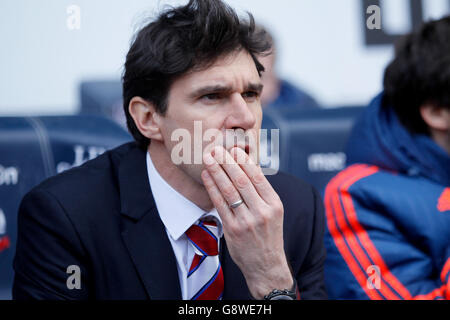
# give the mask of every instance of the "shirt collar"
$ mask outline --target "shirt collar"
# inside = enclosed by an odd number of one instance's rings
[[[222,223],[219,214],[215,208],[209,212],[204,211],[173,188],[163,179],[156,169],[151,159],[149,152],[147,152],[146,158],[148,178],[158,211],[160,217],[168,232],[173,239],[177,240],[194,224],[198,222],[201,218],[212,217],[217,223],[218,227],[219,237],[223,236]]]

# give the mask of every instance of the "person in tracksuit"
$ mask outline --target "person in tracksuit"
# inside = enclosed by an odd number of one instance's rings
[[[373,100],[357,122],[350,137],[348,147],[348,167],[334,178],[327,186],[324,197],[327,220],[326,244],[327,256],[325,271],[326,286],[331,299],[450,299],[450,57],[450,16],[440,20],[427,23],[417,31],[404,37],[397,45],[395,57],[386,70],[384,80],[384,91]]]

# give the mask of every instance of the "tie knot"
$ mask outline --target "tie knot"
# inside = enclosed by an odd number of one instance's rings
[[[214,256],[218,255],[218,246],[217,225],[215,222],[209,221],[200,221],[199,223],[192,226],[185,232],[189,240],[200,253],[205,256]]]

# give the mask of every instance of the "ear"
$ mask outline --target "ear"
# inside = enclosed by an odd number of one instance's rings
[[[160,128],[160,115],[156,111],[154,104],[148,102],[140,97],[133,97],[129,104],[129,112],[141,134],[148,138],[152,140],[157,140],[162,141],[163,139]]]
[[[450,112],[448,109],[429,104],[421,106],[420,111],[421,115],[426,124],[432,129],[440,131],[450,131]]]

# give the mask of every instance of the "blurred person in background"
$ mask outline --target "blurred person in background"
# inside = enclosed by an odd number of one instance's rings
[[[385,71],[384,92],[374,99],[356,125],[350,138],[348,148],[348,168],[336,176],[328,185],[325,194],[325,201],[328,230],[326,234],[327,259],[326,264],[326,284],[330,299],[450,299],[450,52],[450,16],[440,20],[427,23],[420,30],[406,36],[397,44],[395,57]]]
[[[280,78],[277,71],[277,64],[278,54],[275,41],[272,34],[269,33],[267,29],[260,25],[258,29],[266,32],[272,45],[272,49],[271,54],[259,57],[260,62],[264,66],[265,70],[262,76],[262,80],[264,87],[261,98],[261,103],[264,108],[274,108],[274,109],[285,106],[301,109],[309,109],[318,108],[319,106],[313,97],[287,80]]]

